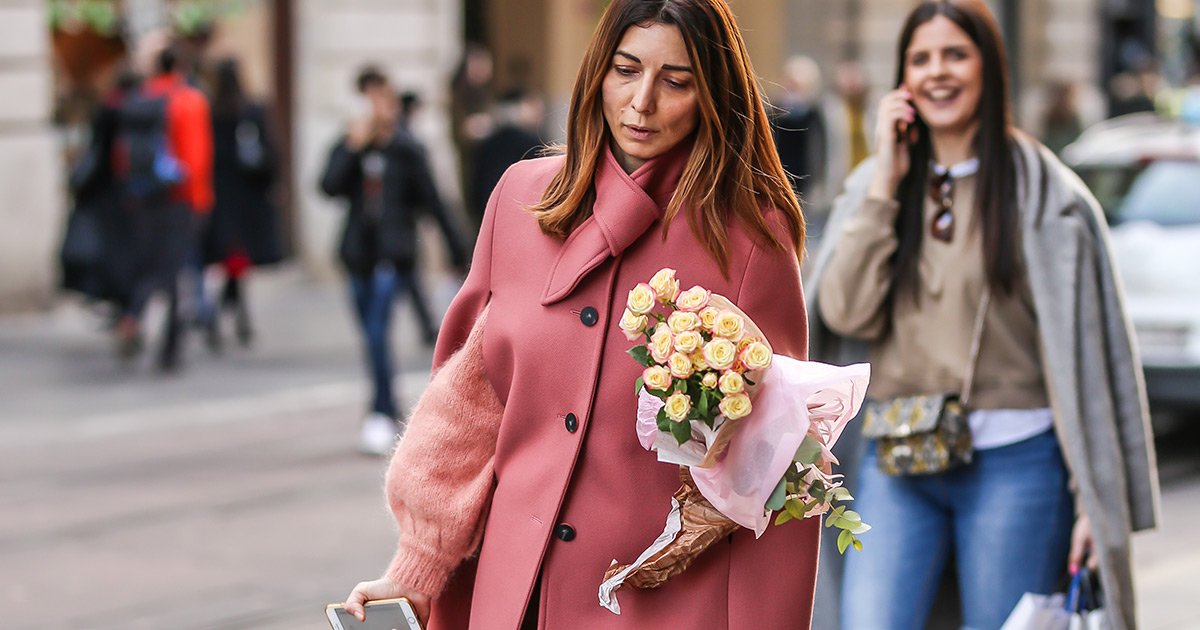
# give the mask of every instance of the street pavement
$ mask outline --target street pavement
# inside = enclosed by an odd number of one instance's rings
[[[100,320],[69,298],[48,312],[0,318],[0,604],[2,628],[77,629],[324,629],[323,605],[342,598],[357,581],[377,577],[387,563],[396,537],[381,492],[384,461],[355,453],[356,430],[369,392],[343,286],[309,282],[295,268],[261,274],[250,289],[259,332],[252,349],[230,348],[213,356],[194,335],[181,373],[163,377],[145,364],[119,367]],[[1146,630],[1200,628],[1200,601],[1195,587],[1200,571],[1200,429],[1173,432],[1159,447],[1164,501],[1164,527],[1135,539],[1141,625]],[[401,301],[394,330],[402,398],[415,401],[428,377],[430,350],[421,346],[410,309]],[[437,303],[444,308],[454,284],[446,278],[431,278]]]

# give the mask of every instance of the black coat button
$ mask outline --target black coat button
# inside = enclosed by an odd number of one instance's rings
[[[557,526],[554,533],[556,537],[565,542],[569,542],[575,539],[576,535],[575,529],[571,525],[563,523]]]
[[[586,326],[591,327],[597,324],[599,319],[598,311],[593,307],[589,306],[582,309],[580,316],[581,322]]]
[[[564,423],[565,427],[568,432],[573,433],[577,431],[578,425],[578,421],[576,415],[572,413],[568,413],[564,419]]]

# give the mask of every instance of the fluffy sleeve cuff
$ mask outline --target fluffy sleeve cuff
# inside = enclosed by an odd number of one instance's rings
[[[398,549],[384,577],[435,598],[442,590],[451,572],[477,549],[481,536],[483,523],[494,484],[493,462],[503,407],[486,375],[481,345],[488,312],[486,307],[477,319],[465,343],[437,371],[413,411],[405,433],[391,459],[386,477],[386,494],[399,530]]]

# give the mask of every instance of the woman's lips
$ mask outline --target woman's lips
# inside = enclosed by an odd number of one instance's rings
[[[925,100],[934,104],[942,104],[954,101],[958,96],[962,90],[955,88],[936,88],[922,91]]]
[[[625,124],[625,128],[628,134],[635,140],[647,140],[653,136],[656,132],[651,129],[634,125]]]

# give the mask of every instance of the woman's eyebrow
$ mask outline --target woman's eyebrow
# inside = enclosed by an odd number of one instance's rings
[[[685,72],[693,73],[691,67],[671,64],[664,64],[661,66],[663,70]],[[617,50],[613,55],[619,55],[639,64],[643,63],[641,59],[634,55],[625,51]]]

